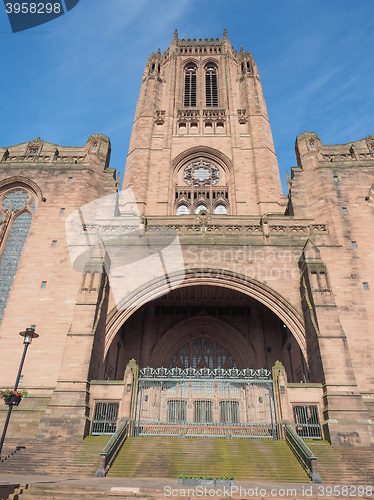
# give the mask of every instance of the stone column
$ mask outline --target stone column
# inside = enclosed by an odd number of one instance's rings
[[[39,426],[38,439],[50,438],[81,439],[88,435],[90,427],[89,412],[89,391],[90,385],[88,380],[94,337],[100,334],[99,329],[102,301],[105,291],[107,276],[103,275],[101,263],[91,263],[87,264],[82,276],[82,284],[79,292],[72,322],[67,334],[63,357],[57,384],[49,404]]]
[[[124,380],[124,384],[125,388],[124,395],[120,405],[120,412],[121,418],[128,417],[130,424],[129,435],[133,435],[133,428],[135,415],[137,392],[138,384],[139,368],[134,358],[129,361],[125,370]]]

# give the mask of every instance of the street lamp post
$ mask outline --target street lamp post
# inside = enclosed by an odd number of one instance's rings
[[[19,333],[24,339],[23,344],[24,342],[24,349],[19,368],[14,388],[14,391],[18,391],[17,390],[19,383],[26,354],[28,347],[31,343],[33,338],[36,338],[40,336],[35,332],[35,327],[30,327],[25,330]],[[0,456],[1,458],[1,453],[7,430],[13,407],[13,403],[9,405],[8,413],[6,418],[2,435],[0,443]]]

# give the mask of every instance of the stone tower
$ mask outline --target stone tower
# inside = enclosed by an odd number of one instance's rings
[[[209,213],[226,213],[232,215],[260,214],[280,211],[281,184],[268,116],[258,71],[253,56],[242,48],[239,53],[232,47],[225,30],[222,39],[178,39],[177,30],[170,46],[163,55],[158,51],[149,57],[145,67],[135,117],[124,179],[124,187],[133,189],[141,213],[148,215],[173,215],[181,213],[195,213],[204,206]]]

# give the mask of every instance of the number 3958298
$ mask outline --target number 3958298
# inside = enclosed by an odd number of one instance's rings
[[[6,3],[6,14],[18,14],[20,13],[25,14],[49,14],[53,13],[58,14],[61,10],[61,3],[28,3],[22,2],[24,3]]]

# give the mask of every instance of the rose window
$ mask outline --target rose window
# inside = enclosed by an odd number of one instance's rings
[[[220,175],[219,169],[217,166],[210,162],[202,160],[198,160],[189,164],[184,170],[183,174],[184,180],[188,185],[192,185],[198,187],[214,185],[219,181]]]

